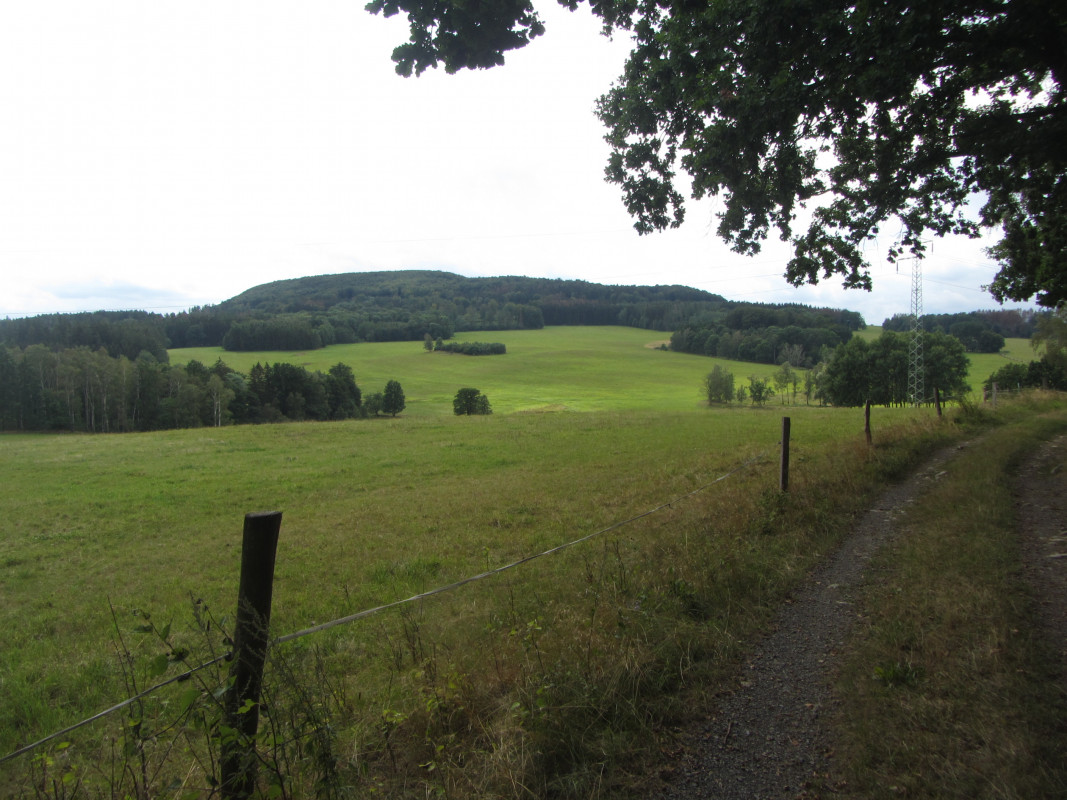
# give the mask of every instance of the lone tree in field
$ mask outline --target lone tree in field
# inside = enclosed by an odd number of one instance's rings
[[[382,396],[382,404],[381,409],[383,413],[387,413],[394,417],[399,413],[405,409],[406,405],[405,395],[401,386],[396,380],[390,380],[387,383]]]
[[[475,388],[461,388],[454,397],[453,405],[454,415],[487,415],[492,413],[491,407],[488,398]]]
[[[704,384],[708,404],[726,403],[730,402],[735,398],[734,381],[734,374],[720,365],[715,365],[710,373],[706,376]]]
[[[884,401],[891,391],[884,381],[880,386],[875,380],[877,364],[871,344],[862,338],[854,337],[837,348],[820,376],[819,393],[826,401],[836,406],[864,407],[864,431],[867,444],[871,445],[873,441],[870,423],[870,410],[873,402]],[[906,359],[903,363],[905,371],[908,365]],[[903,386],[907,386],[906,371]]]
[[[770,379],[761,379],[754,376],[749,377],[749,385],[748,394],[754,405],[762,406],[774,395]]]
[[[686,186],[694,198],[719,196],[718,234],[738,253],[756,254],[773,230],[794,248],[784,276],[794,286],[840,275],[847,287],[871,288],[865,246],[882,232],[901,230],[888,258],[923,254],[925,239],[946,234],[979,235],[983,228],[1000,228],[1004,238],[989,252],[1000,264],[989,290],[996,299],[1029,300],[1052,308],[1067,300],[1067,106],[1063,85],[1067,72],[1067,6],[1060,0],[901,0],[895,3],[785,2],[778,0],[589,2],[590,10],[604,21],[604,31],[627,30],[635,43],[622,75],[596,106],[611,148],[605,177],[617,186],[640,234],[679,226],[684,219]],[[500,65],[507,51],[523,47],[546,30],[531,1],[465,3],[430,0],[371,0],[366,9],[389,16],[407,13],[410,39],[392,52],[398,74],[411,75],[442,64],[447,72]],[[582,0],[558,0],[573,11]]]
[[[377,417],[381,413],[383,405],[384,399],[382,392],[376,392],[367,396],[362,403],[362,407],[365,414]]]
[[[793,399],[795,403],[795,388],[798,382],[798,377],[796,372],[788,361],[780,365],[779,369],[775,373],[773,377],[774,384],[782,398],[782,404],[784,405],[788,390],[792,387],[794,391],[794,395]]]

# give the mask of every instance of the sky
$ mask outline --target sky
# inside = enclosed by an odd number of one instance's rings
[[[874,291],[843,290],[838,279],[796,289],[782,278],[789,250],[775,239],[753,258],[734,255],[715,235],[717,200],[690,201],[682,228],[643,237],[634,232],[617,188],[602,180],[609,150],[593,106],[620,73],[628,48],[625,38],[606,39],[585,7],[572,14],[549,2],[539,5],[548,32],[495,69],[447,76],[441,69],[413,79],[396,76],[389,54],[406,39],[406,22],[367,14],[363,0],[322,0],[301,4],[279,0],[101,0],[43,0],[8,4],[0,15],[0,318],[75,311],[139,309],[168,313],[222,301],[261,283],[311,275],[395,269],[440,269],[468,276],[526,275],[629,285],[682,284],[736,300],[828,306],[859,311],[871,325],[910,310],[913,263],[889,266],[884,258],[895,232],[870,245]],[[946,313],[1000,307],[982,288],[997,271],[983,250],[996,240],[942,239],[922,263],[924,313]]]

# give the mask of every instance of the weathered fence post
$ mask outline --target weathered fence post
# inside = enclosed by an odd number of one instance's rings
[[[780,484],[780,491],[784,493],[788,491],[789,474],[789,450],[790,428],[790,417],[782,417],[781,449]]]
[[[231,731],[224,734],[221,755],[221,781],[222,797],[227,800],[250,797],[254,792],[256,769],[254,748],[259,719],[259,703],[264,665],[269,638],[269,629],[276,550],[282,516],[281,512],[247,513],[244,523],[240,580],[231,672],[232,685],[226,695],[225,724]]]

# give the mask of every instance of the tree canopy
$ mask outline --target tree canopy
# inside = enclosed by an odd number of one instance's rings
[[[704,387],[708,404],[729,403],[735,398],[734,377],[733,373],[727,370],[723,366],[716,364],[705,378]]]
[[[23,349],[0,346],[0,430],[68,430],[78,432],[125,432],[305,420],[340,420],[363,416],[361,391],[350,366],[338,362],[325,374],[287,363],[255,364],[246,376],[229,367],[220,358],[211,368],[195,360],[173,366],[145,352],[132,360],[123,355],[112,357],[104,346],[95,351],[82,347],[54,350],[37,344]]]
[[[869,341],[854,337],[837,349],[819,379],[819,394],[826,401],[836,406],[859,406],[869,404],[890,405],[908,403],[909,337],[886,330],[877,340]],[[954,337],[940,332],[923,333],[924,363],[924,385],[931,394],[935,388],[947,396],[963,394],[969,390],[966,380],[969,363],[962,343]]]
[[[487,415],[493,413],[487,396],[482,394],[477,388],[462,388],[456,392],[453,402],[454,414],[458,416],[467,415]]]
[[[394,417],[406,408],[406,398],[400,383],[395,380],[389,380],[386,385],[382,396],[381,411],[388,414]]]
[[[695,198],[720,196],[719,235],[739,253],[756,254],[773,230],[795,248],[785,275],[795,286],[839,275],[847,287],[872,287],[865,245],[884,227],[897,238],[888,258],[921,254],[930,235],[977,235],[983,227],[1000,227],[1004,237],[991,251],[1000,268],[989,289],[998,300],[1029,300],[1054,308],[1067,298],[1067,112],[1062,85],[1067,69],[1067,5],[1051,0],[906,0],[900,3],[817,2],[813,0],[742,0],[693,4],[682,0],[588,0],[607,33],[620,29],[631,33],[635,45],[620,79],[597,103],[612,150],[605,175],[619,187],[639,233],[680,226],[685,214],[685,190]],[[408,14],[411,40],[393,51],[398,73],[411,75],[442,64],[447,72],[500,65],[505,54],[545,32],[531,0],[471,4],[421,0],[374,0],[366,6],[372,13]],[[558,0],[573,11],[581,0]]]

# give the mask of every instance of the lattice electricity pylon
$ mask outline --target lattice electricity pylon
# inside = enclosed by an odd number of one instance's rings
[[[909,400],[913,406],[920,406],[925,400],[924,375],[923,327],[922,319],[923,309],[921,257],[915,257],[911,259],[913,263],[912,276],[911,301],[912,328],[909,346],[909,369],[908,380]]]

